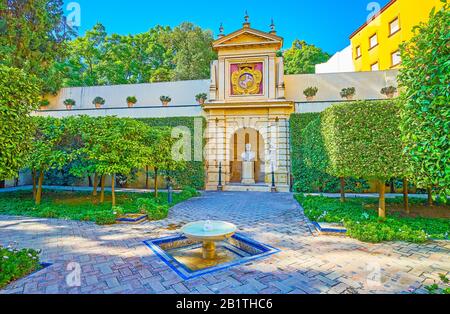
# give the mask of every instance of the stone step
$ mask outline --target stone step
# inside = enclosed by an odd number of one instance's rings
[[[271,187],[269,185],[259,184],[250,185],[236,184],[230,184],[232,185],[228,185],[224,186],[224,191],[235,192],[269,192],[271,191]]]

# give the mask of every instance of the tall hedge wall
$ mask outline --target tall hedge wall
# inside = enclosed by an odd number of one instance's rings
[[[352,176],[369,179],[386,180],[395,177],[403,177],[405,170],[405,165],[402,156],[403,146],[399,127],[400,121],[400,115],[399,106],[393,101],[360,101],[335,105],[325,110],[322,114],[322,133],[324,137],[325,146],[330,160],[329,173],[346,176]]]
[[[324,192],[335,193],[340,191],[340,178],[329,175],[325,171],[328,165],[328,157],[326,153],[321,132],[321,113],[305,113],[303,114],[292,114],[290,118],[291,153],[292,167],[292,171],[294,179],[294,190],[297,192]],[[351,178],[346,178],[346,191],[351,192],[361,192],[370,188],[366,180],[359,180]]]
[[[197,189],[204,189],[205,185],[205,167],[203,161],[190,161],[187,166],[183,171],[179,171],[172,173],[174,181],[176,187],[191,186]],[[165,118],[147,118],[137,119],[149,125],[156,127],[168,127],[172,128],[182,126],[190,129],[192,138],[192,156],[194,156],[194,137],[195,119],[201,119],[203,128],[202,135],[206,127],[206,120],[202,117],[169,117]]]

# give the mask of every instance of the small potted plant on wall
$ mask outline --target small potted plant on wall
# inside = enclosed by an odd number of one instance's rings
[[[96,109],[100,109],[105,103],[105,101],[102,97],[96,96],[98,97],[95,97],[92,103],[95,105]]]
[[[71,99],[67,99],[65,100],[64,101],[64,105],[65,105],[67,110],[72,110],[73,106],[77,105],[76,104],[75,100]]]
[[[207,94],[205,93],[201,93],[196,95],[196,101],[197,101],[199,105],[203,105],[207,99]]]
[[[397,88],[393,86],[390,86],[382,88],[381,93],[381,94],[386,96],[387,98],[392,99],[397,91]]]
[[[44,99],[40,101],[40,110],[47,110],[47,106],[48,107],[50,103],[47,99]]]
[[[348,100],[353,100],[355,95],[356,91],[355,87],[348,87],[350,88],[346,88],[342,89],[341,93],[340,94],[342,98],[346,98]]]
[[[128,98],[127,96],[126,102],[127,100],[127,104],[129,108],[133,107],[137,102],[137,98],[134,96],[129,96]]]
[[[172,99],[168,96],[161,96],[160,98],[160,102],[161,101],[163,106],[168,106],[168,105],[171,101]]]
[[[307,101],[312,101],[317,94],[318,92],[318,88],[316,87],[307,87],[303,92],[303,93],[306,97]]]

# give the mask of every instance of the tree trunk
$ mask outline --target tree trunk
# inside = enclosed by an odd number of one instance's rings
[[[42,168],[40,171],[38,184],[36,196],[35,203],[36,205],[40,205],[41,204],[42,192],[42,188],[44,177],[44,171]]]
[[[34,168],[32,171],[32,177],[33,191],[32,189],[33,193],[33,199],[36,200],[36,171]]]
[[[345,192],[345,179],[344,177],[340,177],[340,192],[341,196],[340,198],[341,202],[345,202],[346,201]]]
[[[395,187],[394,179],[391,179],[390,182],[390,193],[394,194],[396,192]]]
[[[115,188],[115,174],[113,174],[112,177],[111,190],[112,188],[112,207],[115,207],[116,205]]]
[[[5,188],[5,180],[0,180],[0,187],[1,189]]]
[[[156,199],[158,196],[158,169],[156,168],[154,168],[154,187],[155,191],[154,195]]]
[[[96,172],[94,176],[93,189],[93,195],[94,197],[98,195],[97,191],[98,183],[98,175]]]
[[[428,198],[427,203],[429,207],[433,206],[432,190],[430,186],[427,190]]]
[[[100,199],[100,203],[103,203],[104,202],[105,186],[105,175],[102,175],[101,180],[101,190]]]
[[[94,186],[93,185],[92,179],[90,175],[88,175],[88,186],[90,187]]]
[[[409,204],[408,187],[408,181],[407,179],[403,179],[403,188],[404,206],[405,211],[409,216],[410,212]]]
[[[149,173],[149,168],[150,167],[146,166],[146,180],[145,187],[148,191],[149,187],[149,176],[148,171]]]
[[[379,217],[382,218],[386,218],[385,198],[385,194],[386,186],[385,181],[380,181],[379,184]]]

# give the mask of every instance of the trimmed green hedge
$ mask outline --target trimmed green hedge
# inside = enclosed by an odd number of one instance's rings
[[[403,177],[406,168],[402,155],[403,147],[399,125],[400,121],[399,108],[394,101],[359,101],[348,103],[338,104],[326,109],[322,114],[322,132],[327,153],[330,161],[327,172],[334,175],[348,177],[354,176],[359,178],[385,180],[396,177]]]
[[[349,198],[344,204],[338,199],[316,196],[306,196],[298,194],[295,197],[305,210],[305,214],[310,220],[318,222],[343,223],[347,229],[349,236],[365,242],[371,242],[376,243],[386,241],[404,241],[418,243],[423,243],[430,239],[448,239],[448,231],[450,227],[450,221],[446,219],[415,217],[417,218],[402,217],[397,214],[393,214],[388,218],[384,220],[379,219],[375,210],[366,209],[367,205],[372,205],[377,203],[377,199],[365,198]],[[401,203],[403,198],[387,199],[387,204]],[[427,200],[411,198],[411,203],[419,204],[423,204]]]
[[[170,173],[173,178],[175,188],[181,188],[186,186],[190,186],[200,190],[205,188],[205,166],[203,161],[190,161],[184,170]],[[192,141],[192,158],[194,158],[194,139],[195,119],[201,119],[202,123],[202,137],[206,126],[206,120],[202,117],[169,117],[167,118],[143,118],[138,120],[143,122],[150,126],[157,127],[166,127],[173,128],[181,126],[182,127],[187,127],[191,131]],[[205,144],[203,141],[203,148]]]
[[[324,147],[322,137],[320,132],[321,118],[321,113],[305,113],[303,114],[292,114],[290,118],[291,153],[292,167],[292,171],[294,178],[294,190],[298,192],[328,192],[332,193],[339,192],[340,188],[340,179],[325,173],[328,160]],[[350,179],[346,179],[346,191],[353,192],[362,192],[370,187],[365,180]]]

